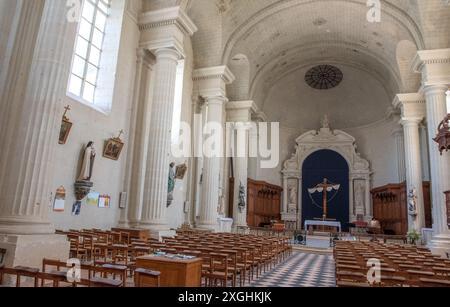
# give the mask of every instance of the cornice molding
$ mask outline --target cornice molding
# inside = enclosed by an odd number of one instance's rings
[[[232,83],[235,81],[235,77],[232,72],[231,72],[227,66],[217,66],[215,67],[211,67],[198,69],[194,70],[193,75],[193,81],[209,80],[214,79],[219,79],[223,81],[227,85]]]
[[[426,101],[423,95],[419,93],[407,93],[405,94],[399,94],[395,97],[393,102],[393,106],[401,110],[401,120],[402,124],[408,121],[416,121],[421,122],[426,116]]]
[[[433,50],[422,50],[418,51],[412,62],[412,70],[417,73],[422,73],[425,65],[440,64],[446,64],[450,63],[450,49],[437,49]]]

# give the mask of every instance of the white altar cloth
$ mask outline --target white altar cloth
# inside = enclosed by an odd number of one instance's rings
[[[308,230],[308,226],[322,226],[335,227],[339,229],[339,232],[342,232],[342,226],[340,222],[332,221],[322,221],[310,220],[306,220],[305,223],[305,230]]]

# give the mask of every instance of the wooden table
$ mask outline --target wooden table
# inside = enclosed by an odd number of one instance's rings
[[[129,233],[130,237],[130,238],[137,239],[146,240],[151,237],[150,232],[149,230],[134,228],[112,228],[111,230],[114,232],[122,232]]]
[[[196,258],[188,260],[167,258],[168,257],[150,256],[138,257],[136,263],[137,267],[143,268],[155,271],[159,271],[161,274],[161,287],[201,287],[201,280],[202,258]],[[145,280],[144,285],[145,287]]]

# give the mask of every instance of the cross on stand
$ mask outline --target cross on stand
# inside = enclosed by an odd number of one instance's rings
[[[325,222],[326,218],[327,220],[328,208],[327,202],[328,204],[327,194],[333,190],[337,190],[336,191],[340,189],[340,185],[334,184],[329,183],[328,179],[326,177],[323,182],[317,185],[313,188],[309,190],[310,194],[317,193],[315,192],[323,193],[323,199],[322,203],[323,209],[323,215],[322,217]]]

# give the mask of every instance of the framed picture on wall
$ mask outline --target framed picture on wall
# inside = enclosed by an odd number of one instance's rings
[[[104,157],[113,160],[117,161],[119,158],[124,146],[124,144],[120,137],[123,133],[123,130],[121,130],[119,136],[115,138],[112,138],[106,141],[105,142],[103,154]]]
[[[102,195],[99,197],[98,206],[100,208],[110,208],[111,206],[111,197],[108,195]]]

